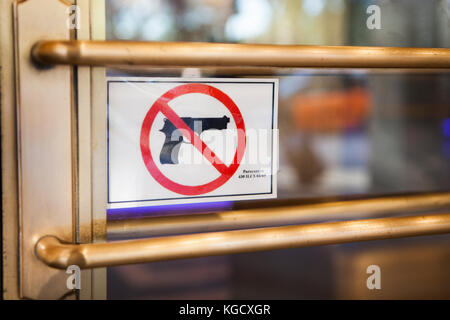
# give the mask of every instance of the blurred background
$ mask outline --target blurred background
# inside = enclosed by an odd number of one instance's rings
[[[251,68],[236,70],[213,68],[191,69],[170,68],[162,69],[108,69],[109,75],[240,77],[275,77],[279,79],[280,168],[278,174],[278,199],[350,198],[362,196],[444,191],[450,190],[450,73],[446,70],[352,70]],[[108,293],[110,299],[306,299],[450,299],[450,236],[433,236],[415,238],[286,250],[108,268]],[[106,5],[106,36],[108,40],[183,41],[324,45],[402,46],[409,47],[450,47],[450,0],[382,0],[376,1],[346,0],[107,0]],[[179,214],[187,210],[183,207],[167,207],[132,210],[109,210],[108,219],[166,214]],[[366,285],[366,268],[371,264],[380,265],[382,274],[382,290],[367,290]],[[381,8],[381,29],[369,30],[366,25],[368,6],[374,4]],[[192,214],[237,208],[240,203],[222,203],[194,209]]]

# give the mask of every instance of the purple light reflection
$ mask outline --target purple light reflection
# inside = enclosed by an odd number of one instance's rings
[[[107,218],[114,220],[123,218],[138,217],[144,216],[149,217],[164,216],[181,214],[202,213],[206,213],[224,211],[233,209],[233,201],[224,201],[222,202],[196,203],[184,204],[165,205],[141,207],[124,208],[114,209],[107,209]]]

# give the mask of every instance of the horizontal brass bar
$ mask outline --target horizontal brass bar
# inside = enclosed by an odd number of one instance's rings
[[[105,243],[78,244],[63,243],[58,239],[52,236],[47,236],[39,240],[36,245],[35,251],[39,259],[48,265],[57,268],[64,269],[71,265],[77,265],[81,268],[90,268],[130,264],[219,255],[310,246],[335,244],[362,241],[386,239],[437,234],[450,233],[450,214],[435,214],[422,216],[383,218],[291,226],[207,233],[133,240],[109,242]]]
[[[420,212],[444,209],[450,209],[450,193],[431,193],[427,194],[414,194],[398,196],[379,197],[344,201],[336,201],[321,203],[235,210],[215,213],[182,215],[163,217],[140,218],[109,220],[107,224],[107,233],[109,238],[128,237],[142,237],[216,231],[250,228],[276,226],[309,222],[314,221],[320,221],[355,218],[356,215],[367,217],[383,213],[395,213],[411,211]]]
[[[200,74],[203,77],[238,76],[242,76],[246,77],[253,76],[261,77],[266,76],[276,76],[280,77],[304,75],[307,74],[311,76],[330,75],[340,76],[348,74],[348,70],[344,68],[309,68],[305,67],[299,68],[291,67],[287,68],[267,67],[222,67],[200,66],[187,68],[178,66],[146,66],[129,65],[125,66],[110,66],[110,73],[118,75],[157,77],[166,77],[168,76],[181,77],[187,69],[195,69],[196,74]],[[354,68],[352,70],[360,75],[375,74],[416,74],[423,75],[447,73],[450,69],[444,69],[436,68],[432,69],[428,68],[416,68],[412,69],[404,68],[374,68],[368,69]]]
[[[238,67],[243,66],[252,67],[289,67],[340,68],[450,68],[450,49],[444,48],[367,47],[353,46],[322,46],[288,45],[242,44],[220,43],[171,42],[100,41],[73,41],[53,40],[49,41],[41,41],[35,44],[32,50],[32,56],[39,64],[104,65],[139,65],[162,66],[199,66]]]

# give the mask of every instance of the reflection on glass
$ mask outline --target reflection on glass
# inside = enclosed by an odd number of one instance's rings
[[[210,77],[276,77],[280,79],[279,96],[280,163],[278,175],[278,198],[301,198],[355,194],[372,194],[417,191],[450,190],[450,73],[422,71],[417,72],[393,71],[264,69],[177,68],[135,69],[108,69],[110,75]],[[201,298],[270,299],[397,298],[408,299],[449,298],[448,272],[450,264],[447,237],[424,239],[410,239],[327,247],[307,248],[252,254],[158,263],[136,266],[109,268],[110,296],[114,298]],[[107,0],[107,40],[196,41],[285,44],[444,47],[450,47],[450,2],[446,0],[395,0],[389,1],[298,0]],[[186,210],[207,212],[233,209],[233,203],[219,203],[167,208],[139,209],[137,215],[169,213],[179,214]],[[365,289],[365,268],[375,261],[382,269],[384,290],[375,294]],[[380,5],[381,9],[381,30],[369,30],[366,26],[368,4]],[[109,218],[124,218],[127,212],[109,212]]]
[[[342,45],[397,46],[428,47],[448,47],[450,43],[449,16],[449,3],[445,0],[400,0],[390,1],[376,0],[368,2],[361,0],[351,1],[335,0],[166,0],[107,0],[107,39],[162,41],[197,41],[289,44]],[[366,23],[369,16],[366,9],[370,5],[378,5],[381,9],[381,30],[368,30]]]

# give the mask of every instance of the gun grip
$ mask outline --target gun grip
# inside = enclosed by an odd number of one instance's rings
[[[178,141],[174,141],[167,139],[166,139],[161,151],[160,156],[160,163],[163,164],[178,164],[178,155],[181,144],[183,140]]]

